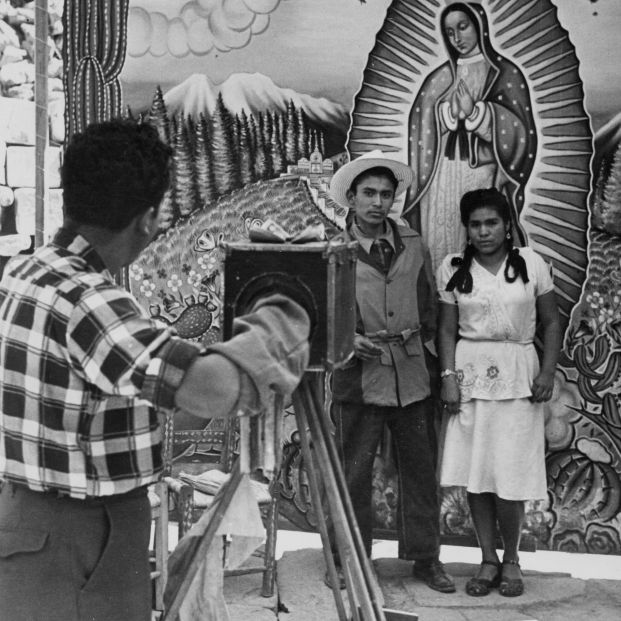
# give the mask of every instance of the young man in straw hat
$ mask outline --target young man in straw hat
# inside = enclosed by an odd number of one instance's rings
[[[330,193],[334,201],[354,212],[348,232],[359,242],[356,276],[357,327],[354,342],[354,358],[344,367],[334,372],[332,382],[332,417],[336,427],[336,439],[357,521],[367,553],[371,554],[373,513],[372,506],[372,478],[374,458],[386,428],[391,431],[393,453],[399,478],[397,521],[400,558],[414,561],[413,575],[439,592],[454,592],[456,587],[439,560],[439,512],[435,465],[435,448],[430,428],[432,408],[429,373],[425,360],[425,347],[434,347],[436,307],[427,253],[418,232],[397,224],[387,217],[395,199],[413,182],[413,172],[407,165],[388,158],[380,151],[372,151],[338,169],[331,182]],[[342,589],[345,582],[338,571]]]

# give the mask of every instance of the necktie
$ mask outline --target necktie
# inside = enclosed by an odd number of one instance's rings
[[[376,258],[382,267],[384,274],[388,273],[394,253],[393,249],[389,242],[385,239],[379,239],[374,241],[371,247],[371,255]]]

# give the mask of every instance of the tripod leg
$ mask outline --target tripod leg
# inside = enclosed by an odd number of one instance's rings
[[[332,556],[325,517],[321,500],[320,486],[317,474],[317,468],[307,432],[307,422],[304,407],[297,391],[293,395],[294,407],[303,456],[307,466],[306,470],[309,481],[312,501],[318,515],[318,527],[320,532],[325,560],[330,578],[339,620],[346,621],[348,618],[338,584],[338,579],[334,560]]]
[[[354,509],[352,505],[344,475],[340,466],[340,460],[331,429],[331,424],[328,418],[322,414],[323,410],[319,396],[321,390],[309,382],[305,387],[308,393],[308,399],[313,403],[311,410],[317,430],[315,434],[323,436],[327,453],[331,462],[334,466],[334,472],[353,535],[353,538],[369,592],[373,595],[374,604],[377,600],[377,605],[382,605],[383,597],[365,550],[355,517]]]
[[[325,433],[320,422],[322,415],[320,403],[308,374],[303,379],[295,394],[295,408],[300,410],[301,418],[307,418],[313,442],[313,450],[317,455],[316,464],[327,492],[327,497],[330,514],[335,528],[336,541],[345,575],[348,594],[354,616],[364,621],[385,620],[381,605],[382,597],[364,550],[338,458],[332,437]]]

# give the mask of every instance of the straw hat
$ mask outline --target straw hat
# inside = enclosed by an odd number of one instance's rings
[[[412,183],[414,179],[414,174],[410,166],[389,158],[380,150],[373,150],[362,155],[338,169],[331,179],[329,192],[334,201],[344,207],[349,208],[350,204],[347,198],[347,193],[354,179],[363,172],[374,167],[384,167],[390,169],[394,174],[398,182],[395,194],[395,198],[403,193]]]

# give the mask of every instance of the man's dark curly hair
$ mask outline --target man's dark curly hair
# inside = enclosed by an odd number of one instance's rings
[[[152,207],[158,208],[170,181],[169,166],[172,150],[159,137],[157,130],[148,124],[122,119],[88,125],[84,132],[73,135],[66,149],[61,170],[65,215],[77,223],[118,231],[128,225],[134,217]]]

